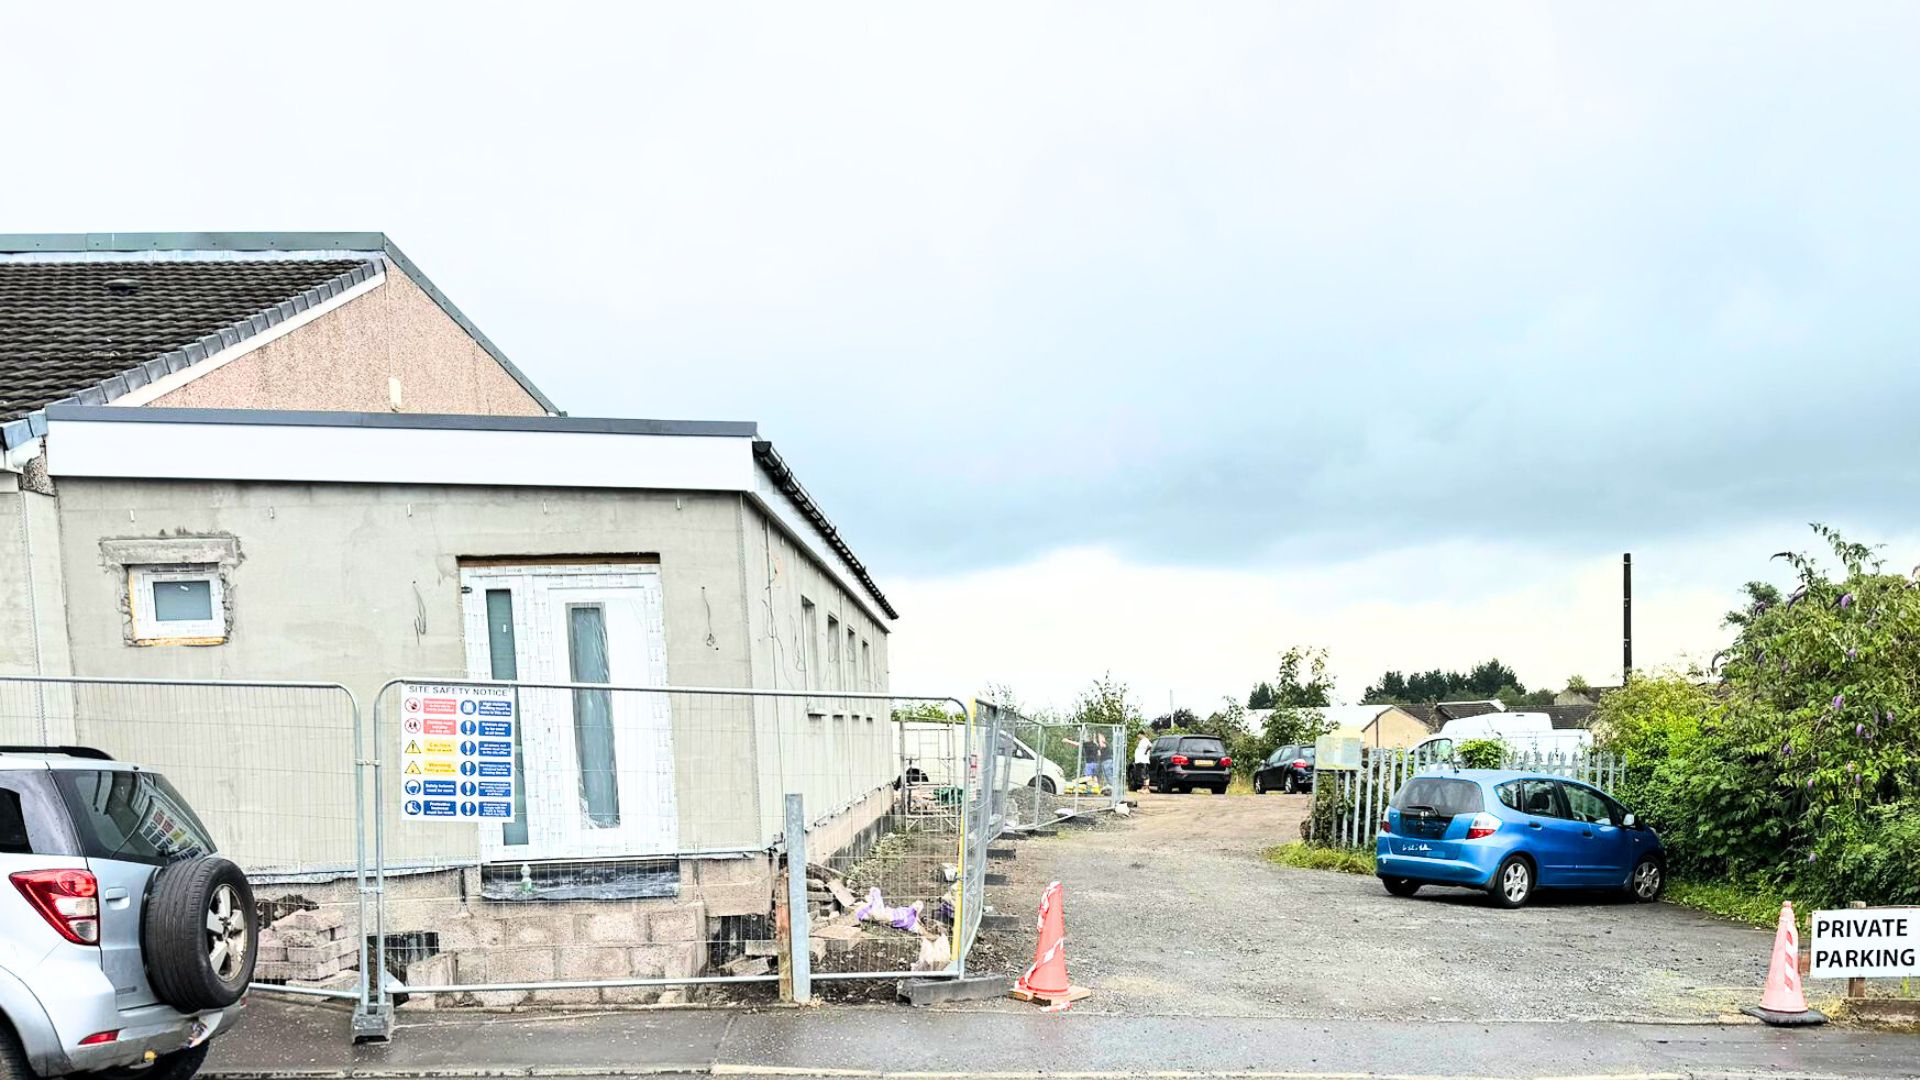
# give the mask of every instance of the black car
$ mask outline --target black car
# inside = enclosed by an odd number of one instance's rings
[[[1159,737],[1153,745],[1147,770],[1147,782],[1152,791],[1182,793],[1199,787],[1222,795],[1229,785],[1232,761],[1221,739],[1209,736],[1180,735]]]
[[[1277,749],[1254,774],[1254,789],[1257,794],[1279,791],[1289,794],[1311,790],[1313,786],[1315,747],[1308,745],[1288,745]]]

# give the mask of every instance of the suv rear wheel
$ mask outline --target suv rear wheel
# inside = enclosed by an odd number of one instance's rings
[[[150,984],[162,1001],[185,1013],[228,1007],[241,997],[251,980],[255,962],[258,929],[252,889],[240,868],[224,858],[200,857],[162,867],[153,880],[144,914],[143,945]]]

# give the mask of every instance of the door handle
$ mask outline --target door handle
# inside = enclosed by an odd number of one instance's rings
[[[117,908],[125,907],[128,903],[129,893],[125,888],[108,888],[101,893],[102,898],[109,904]]]
[[[1528,824],[1529,828],[1536,829],[1540,829],[1544,827],[1539,821],[1530,821]]]
[[[1595,836],[1591,829],[1583,830],[1583,836],[1589,838]]]

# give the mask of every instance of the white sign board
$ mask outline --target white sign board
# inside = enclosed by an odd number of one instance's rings
[[[1315,768],[1322,770],[1357,770],[1361,767],[1363,742],[1359,734],[1346,729],[1319,735],[1315,745]]]
[[[405,684],[400,687],[399,751],[403,820],[467,823],[513,820],[515,797],[516,694],[511,687]]]
[[[1808,976],[1815,979],[1905,977],[1920,975],[1920,908],[1898,908],[1884,907],[1814,912],[1811,921],[1811,963]]]

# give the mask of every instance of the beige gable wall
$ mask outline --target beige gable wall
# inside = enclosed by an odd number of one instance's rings
[[[1370,723],[1363,733],[1365,745],[1372,747],[1399,748],[1411,748],[1431,733],[1427,726],[1413,715],[1397,707],[1389,707]]]
[[[389,379],[397,376],[402,382],[402,412],[495,415],[545,415],[545,410],[505,369],[396,266],[389,261],[384,284],[301,327],[148,403],[156,407],[269,409],[382,412],[391,411]]]

